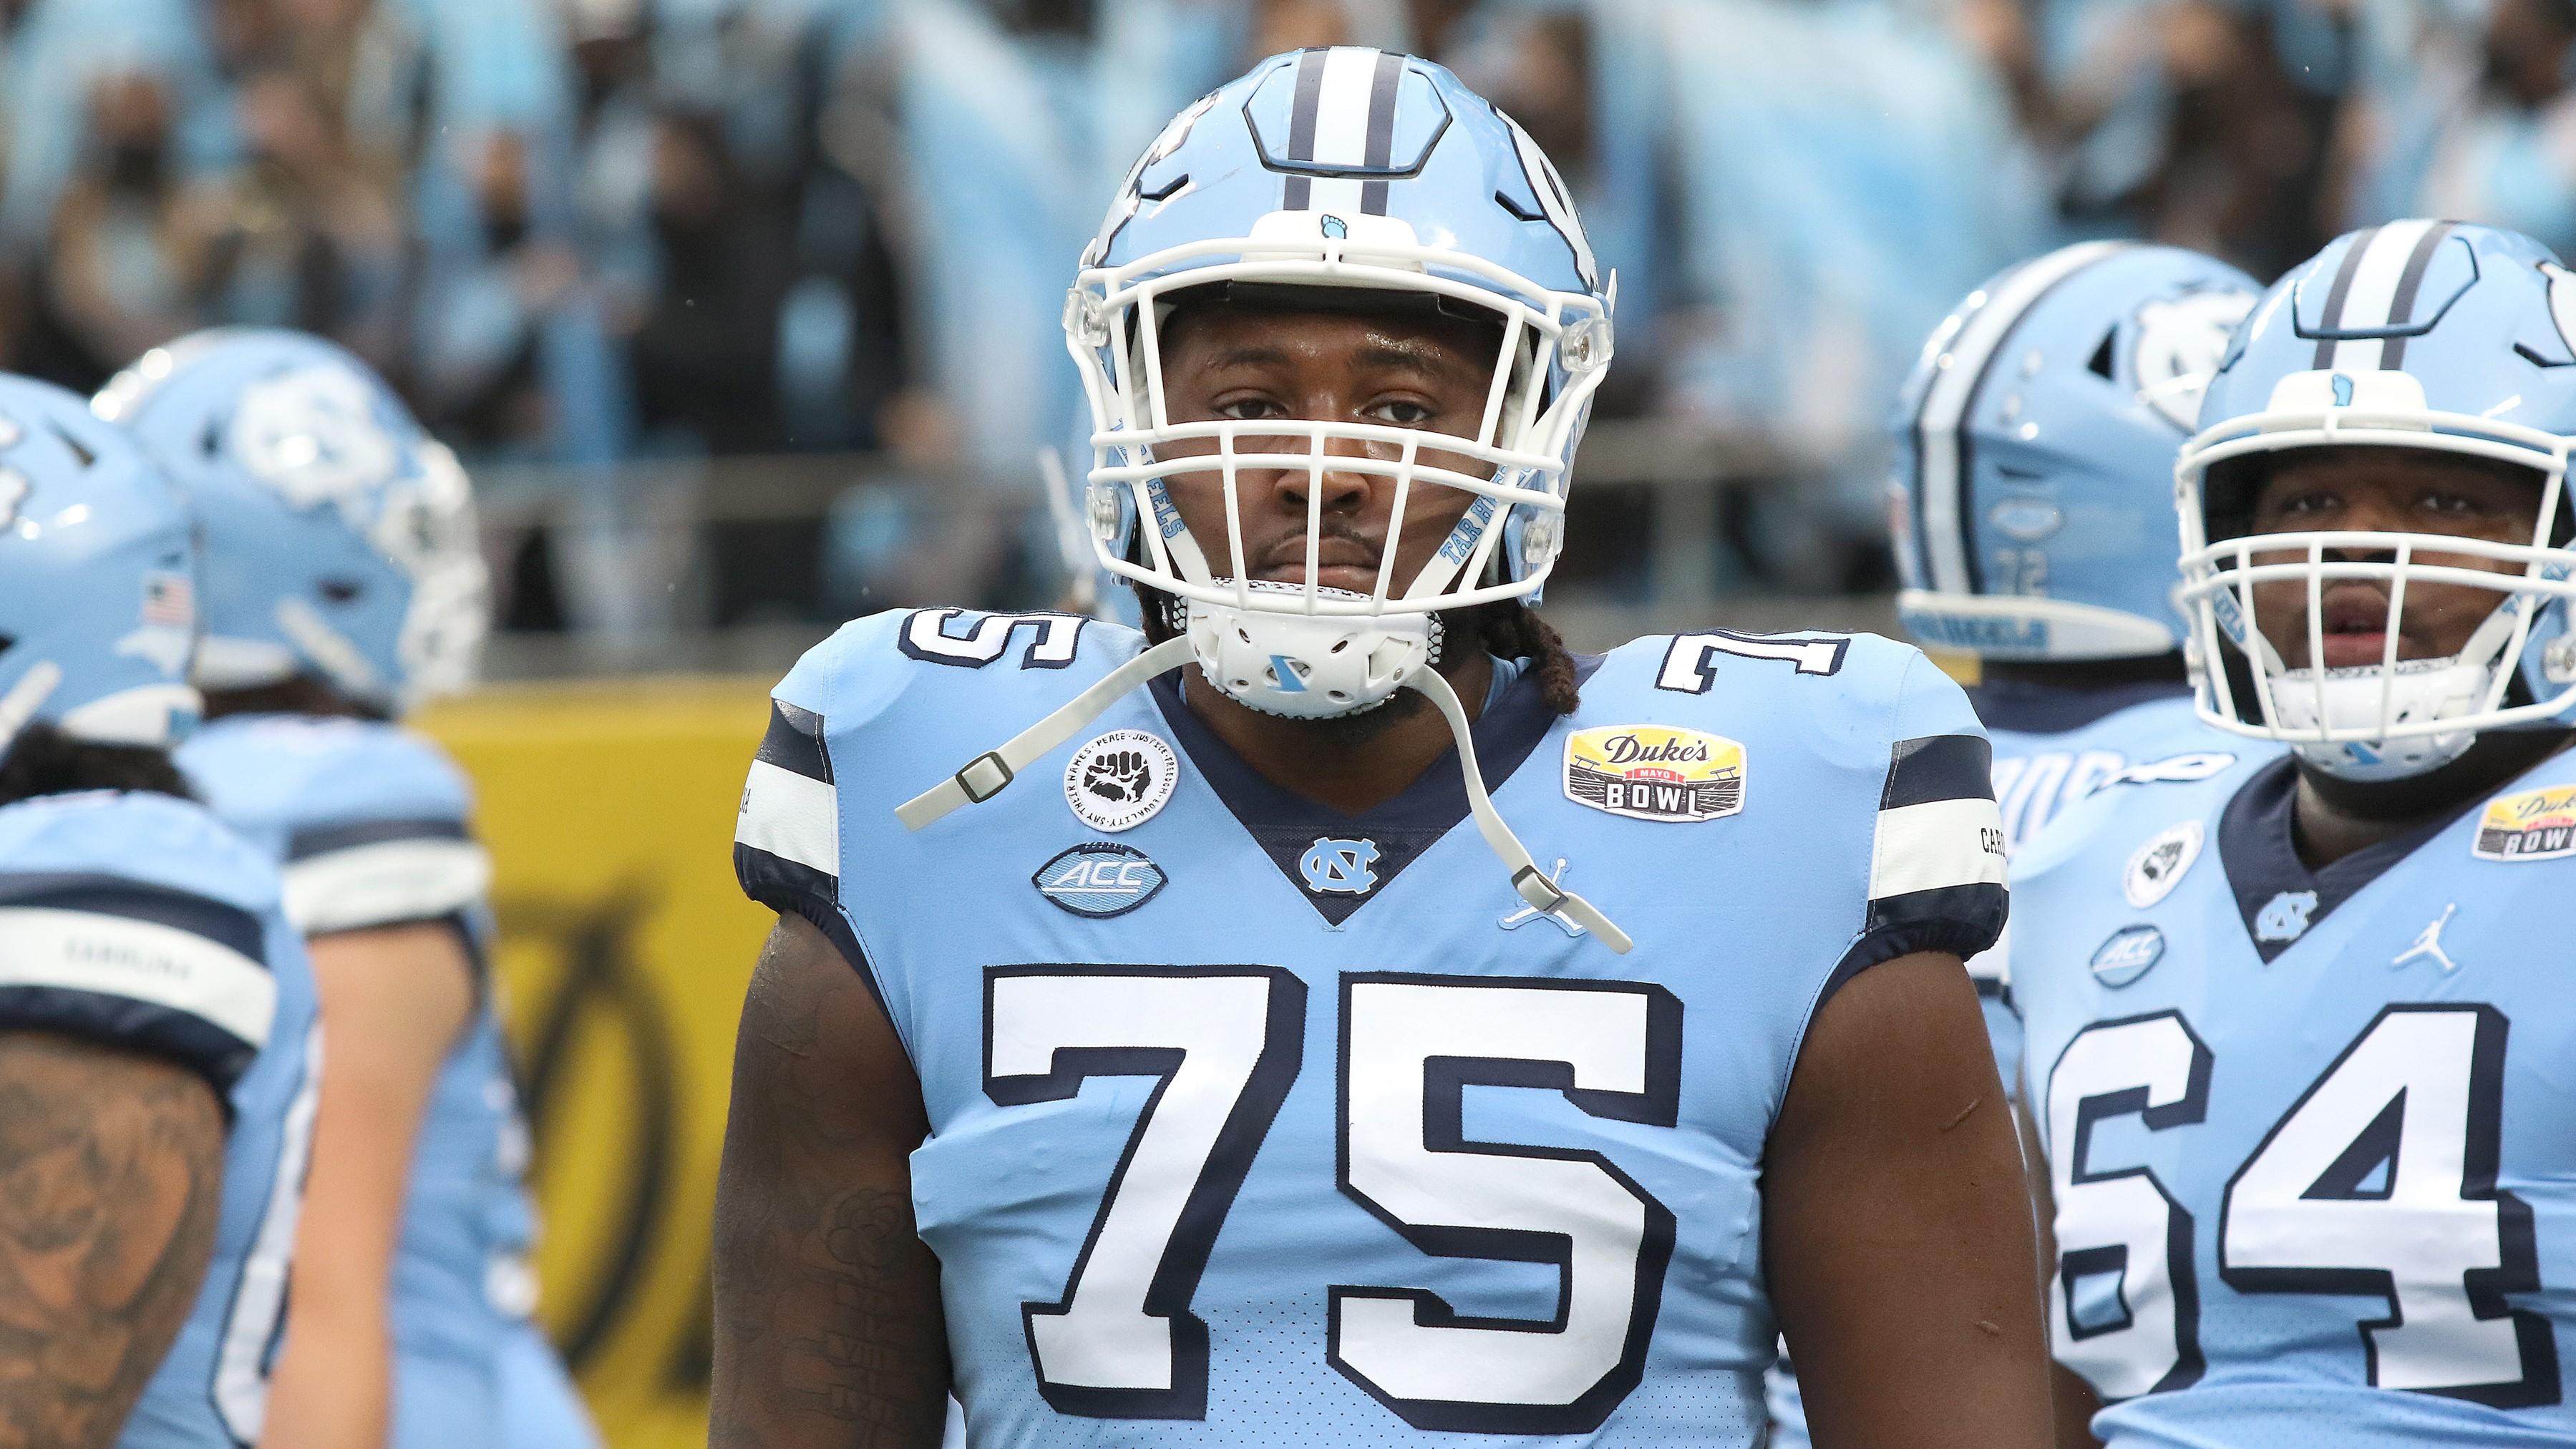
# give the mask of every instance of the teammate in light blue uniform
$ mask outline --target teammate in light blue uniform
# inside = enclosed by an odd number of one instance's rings
[[[1086,503],[1101,566],[1139,585],[1144,632],[1063,614],[886,613],[845,626],[783,680],[741,803],[735,858],[745,891],[783,916],[747,1004],[718,1209],[715,1443],[781,1445],[936,1442],[939,1394],[953,1384],[975,1446],[1479,1444],[1510,1434],[1600,1446],[1762,1443],[1761,1375],[1780,1329],[1824,1367],[1841,1444],[2039,1445],[2046,1431],[2024,1206],[1986,1197],[2017,1160],[1959,958],[2001,927],[2001,843],[1984,744],[1962,694],[1916,650],[1869,636],[1654,636],[1578,661],[1528,609],[1559,547],[1567,469],[1610,346],[1605,293],[1555,174],[1524,133],[1434,65],[1362,48],[1278,56],[1185,112],[1140,161],[1089,253],[1066,320],[1098,429]]]
[[[2489,228],[2406,220],[2344,236],[2268,291],[2209,390],[2201,432],[2182,452],[2183,566],[2202,716],[2221,729],[2291,746],[2199,780],[2123,785],[2084,802],[2014,859],[2013,978],[2027,1025],[2026,1098],[2052,1187],[2056,1266],[2049,1296],[2055,1354],[2089,1390],[2093,1432],[2113,1446],[2538,1446],[2576,1438],[2567,1391],[2576,1325],[2576,1106],[2566,1089],[2576,1030],[2558,939],[2576,877],[2576,756],[2570,755],[2568,434],[2576,433],[2576,368],[2564,271],[2530,239]]]
[[[181,501],[132,443],[89,416],[80,398],[25,378],[0,377],[0,638],[0,858],[0,1070],[17,1111],[49,1120],[53,1166],[17,1159],[33,1136],[13,1128],[9,1180],[46,1186],[14,1200],[5,1330],[7,1416],[49,1444],[137,1449],[233,1449],[259,1439],[314,1115],[319,1056],[314,990],[301,939],[282,916],[276,867],[190,799],[164,751],[196,718],[196,695],[184,682],[195,629],[188,521]],[[222,1133],[221,1206],[198,1211],[165,1195],[191,1173],[188,1123],[159,1119],[149,1141],[124,1140],[155,1081],[144,1063],[174,1063],[213,1089],[202,1120],[207,1154]],[[47,1090],[43,1042],[67,1036],[108,1048],[78,1101]],[[39,1301],[29,1301],[21,1254],[41,1254]],[[129,1106],[128,1122],[98,1116],[84,1142],[81,1113]],[[212,1247],[186,1246],[189,1225],[211,1223]],[[100,1276],[149,1269],[148,1279],[109,1287]],[[130,1261],[99,1242],[122,1234]],[[182,1324],[166,1310],[193,1301]]]
[[[435,745],[392,722],[408,703],[464,683],[482,626],[482,579],[465,476],[364,367],[335,346],[293,333],[207,333],[148,356],[101,394],[98,405],[166,459],[193,504],[205,538],[207,639],[198,670],[213,716],[178,757],[211,805],[284,866],[286,912],[316,945],[345,1045],[366,1003],[340,1007],[330,950],[376,951],[350,972],[459,971],[471,980],[427,983],[425,1020],[452,1012],[454,1035],[412,1044],[418,1025],[377,1009],[363,1017],[395,1040],[356,1039],[373,1054],[419,1061],[416,1142],[368,1203],[363,1237],[334,1220],[334,1145],[357,1140],[333,1131],[334,1096],[325,1096],[322,1162],[301,1276],[317,1321],[337,1336],[336,1311],[390,1317],[390,1445],[580,1445],[593,1439],[575,1392],[534,1324],[525,1142],[487,973],[489,859],[472,837],[468,786]],[[299,1379],[296,1353],[349,1353],[360,1340],[336,1338],[290,1351],[280,1410],[303,1435],[370,1434],[388,1410],[345,1397],[366,1366],[342,1365]],[[348,1132],[387,1141],[376,1097],[352,1098]],[[389,1287],[341,1282],[389,1252]],[[297,1401],[318,1382],[329,1398],[323,1411]]]
[[[2088,241],[2029,260],[1980,285],[1931,335],[1895,409],[1890,537],[1905,584],[1899,611],[1917,642],[1977,658],[1981,677],[1969,695],[1993,742],[1993,777],[2008,849],[2017,849],[2058,811],[2134,769],[2149,775],[2211,773],[2247,749],[2197,722],[2184,672],[2181,621],[2169,603],[2177,546],[2171,502],[2172,463],[2232,329],[2251,307],[2259,285],[2230,266],[2179,248]],[[2021,1037],[1999,948],[1971,960],[2003,1081],[2017,1080]],[[1770,1378],[1776,1445],[1803,1449],[1806,1423],[1795,1378],[1785,1362]]]

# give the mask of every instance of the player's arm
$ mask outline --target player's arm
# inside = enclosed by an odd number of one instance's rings
[[[2052,1179],[2041,1145],[2043,1140],[2030,1109],[2030,1086],[2025,1072],[2016,1103],[2023,1141],[2029,1146],[2025,1154],[2027,1188],[2032,1204],[2039,1250],[2038,1269],[2043,1287],[2052,1281],[2056,1260]],[[2092,1435],[2089,1424],[2102,1405],[2088,1383],[2061,1363],[2052,1362],[2050,1368],[2058,1449],[2100,1449],[2099,1441]]]
[[[1765,1255],[1770,1291],[1801,1380],[1813,1442],[1822,1449],[1904,1444],[1911,1449],[2037,1449],[2050,1443],[2050,1391],[2035,1242],[2015,1133],[1972,984],[1955,956],[1924,951],[1861,970],[1830,997],[1812,1022],[1768,1144],[1764,1184]]]
[[[715,1326],[710,1449],[928,1449],[940,1442],[950,1378],[936,1260],[915,1234],[908,1157],[929,1132],[917,1080],[889,1021],[854,967],[821,932],[798,915],[782,915],[754,972],[740,1026],[715,1216]]]
[[[225,1123],[215,1092],[205,1076],[168,1060],[44,1032],[0,1031],[0,1449],[101,1449],[116,1442],[142,1390],[187,1319],[210,1261],[221,1204]]]
[[[475,969],[457,927],[446,921],[425,921],[315,936],[309,950],[328,1036],[311,1163],[293,1263],[294,1326],[272,1382],[268,1420],[270,1441],[303,1449],[381,1449],[388,1431],[391,1390],[390,1284],[419,1128],[440,1068],[473,1011]]]

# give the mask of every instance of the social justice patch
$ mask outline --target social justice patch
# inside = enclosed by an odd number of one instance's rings
[[[2576,785],[2565,785],[2499,796],[2486,805],[2473,846],[2474,858],[2501,861],[2529,861],[2554,859],[2576,854]]]
[[[2205,828],[2199,820],[2185,820],[2156,834],[2136,850],[2128,860],[2123,877],[2124,897],[2133,908],[2145,909],[2166,898],[2197,859],[2205,839]]]
[[[1647,725],[1614,725],[1576,731],[1567,738],[1564,763],[1564,790],[1568,799],[1612,814],[1647,821],[1693,823],[1734,815],[1742,809],[1747,755],[1740,742],[1690,729]]]
[[[1074,814],[1085,823],[1104,832],[1123,832],[1149,820],[1165,806],[1176,788],[1180,765],[1174,747],[1157,735],[1137,730],[1116,730],[1095,738],[1076,751],[1066,769],[1063,788]]]

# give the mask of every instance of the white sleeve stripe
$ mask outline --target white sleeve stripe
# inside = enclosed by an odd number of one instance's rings
[[[356,846],[294,861],[284,869],[284,911],[302,933],[312,935],[443,917],[476,906],[489,890],[493,870],[484,848],[469,841],[415,838]]]
[[[1871,899],[1880,900],[1921,891],[2004,882],[2005,870],[1999,809],[1991,798],[1937,800],[1879,812],[1871,871]]]
[[[44,987],[123,997],[199,1017],[257,1049],[266,1045],[276,1009],[277,982],[264,964],[198,934],[155,922],[89,912],[37,907],[0,907],[0,987]]]
[[[737,842],[838,878],[837,798],[834,786],[757,759],[750,768],[737,825]]]

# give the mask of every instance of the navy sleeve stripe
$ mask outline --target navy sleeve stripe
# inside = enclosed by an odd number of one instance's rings
[[[805,777],[828,784],[834,782],[829,759],[822,742],[822,716],[773,698],[771,722],[755,758]]]
[[[230,1091],[256,1060],[260,1046],[193,1012],[119,994],[66,987],[18,984],[0,986],[0,1029],[49,1031],[167,1058],[204,1075],[224,1101],[227,1117],[231,1116]]]
[[[290,862],[352,848],[395,841],[426,840],[466,841],[471,837],[465,822],[447,817],[366,820],[314,827],[292,833],[285,856]]]
[[[1888,810],[1947,800],[1992,798],[1991,747],[1986,739],[1977,735],[1943,734],[1898,741],[1894,746],[1880,809]]]
[[[199,936],[266,967],[266,934],[260,918],[249,911],[193,893],[100,873],[0,873],[0,907],[38,908],[122,917],[176,928]]]
[[[1867,926],[1834,969],[1816,1001],[1818,1011],[1843,984],[1870,967],[1902,956],[1924,952],[1944,952],[1965,960],[1991,947],[2002,933],[2008,910],[2008,894],[2001,884],[1979,884],[1922,891],[1872,901]]]
[[[823,933],[857,974],[909,1053],[910,1047],[861,944],[837,904],[840,883],[830,874],[739,842],[733,849],[738,880],[748,897],[783,915],[799,915]]]

